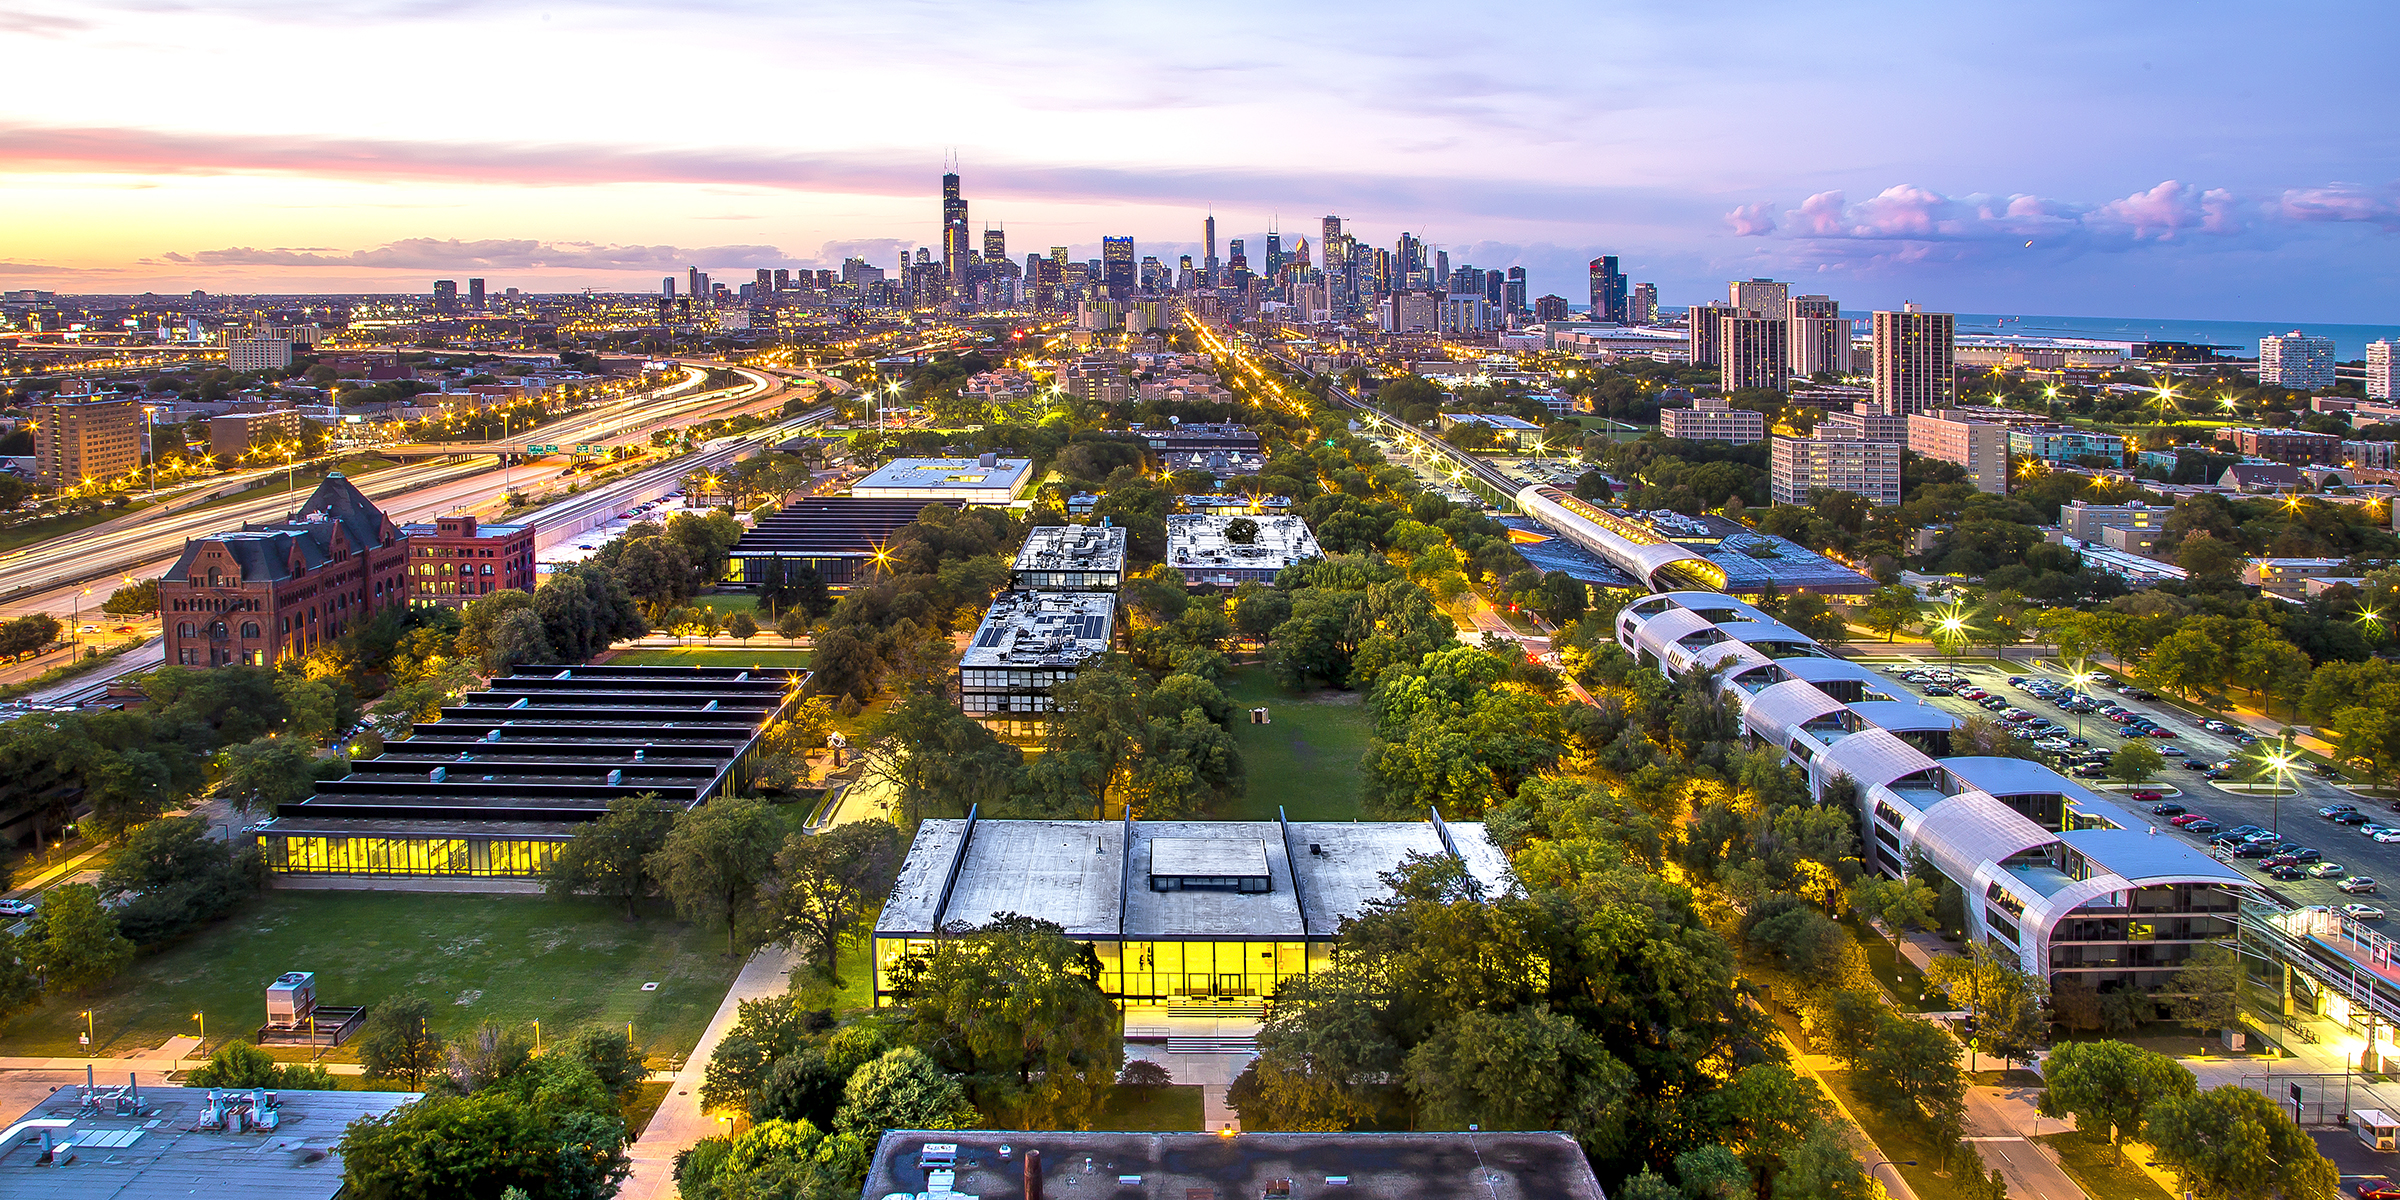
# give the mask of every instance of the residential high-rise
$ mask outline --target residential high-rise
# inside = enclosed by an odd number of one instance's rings
[[[1756,316],[1743,309],[1719,317],[1722,389],[1729,394],[1737,390],[1758,388],[1782,391],[1788,387],[1790,338],[1787,320],[1780,316]]]
[[[1695,367],[1720,366],[1723,357],[1721,316],[1734,311],[1721,301],[1692,307],[1687,314],[1688,362]]]
[[[141,466],[141,404],[137,397],[111,393],[100,396],[66,391],[29,406],[35,451],[35,482],[53,490],[70,489],[86,483],[110,483],[135,473]]]
[[[1620,272],[1618,256],[1603,256],[1590,261],[1589,268],[1589,292],[1590,316],[1592,320],[1626,323],[1626,277]]]
[[[1112,298],[1122,299],[1130,295],[1135,288],[1137,263],[1135,242],[1132,236],[1103,236],[1103,262],[1102,281]]]
[[[1393,290],[1413,289],[1416,285],[1415,275],[1425,268],[1423,242],[1404,230],[1400,235],[1392,255],[1390,271],[1400,281],[1392,285]]]
[[[1212,213],[1204,218],[1203,281],[1204,286],[1214,287],[1220,284],[1216,237],[1216,224]]]
[[[1812,295],[1791,298],[1788,303],[1791,346],[1790,354],[1792,374],[1804,377],[1825,373],[1847,374],[1853,368],[1851,322],[1840,317],[1838,302],[1827,296]]]
[[[696,266],[689,266],[687,270],[687,291],[690,296],[697,300],[705,297],[706,291],[703,281],[703,276]]]
[[[1505,308],[1507,292],[1504,273],[1499,270],[1489,270],[1484,273],[1484,285],[1483,290],[1486,302],[1505,311],[1514,311]]]
[[[1910,415],[1954,406],[1956,394],[1954,369],[1955,315],[1925,312],[1916,304],[1907,304],[1902,311],[1875,311],[1872,320],[1873,372],[1871,397],[1888,414]]]
[[[1779,316],[1787,313],[1789,298],[1789,285],[1766,279],[1753,279],[1745,281],[1733,281],[1728,284],[1728,302],[1734,308],[1748,310],[1763,316]]]
[[[1525,313],[1529,308],[1527,272],[1523,266],[1507,268],[1504,301],[1507,312],[1520,314]]]
[[[1304,237],[1300,237],[1297,242],[1292,261],[1297,268],[1304,273],[1313,269],[1310,242]]]
[[[791,283],[789,269],[776,269],[772,271],[771,284],[771,290],[780,293],[790,289]]]
[[[481,278],[469,278],[467,282],[469,295],[468,306],[472,311],[484,311],[486,307],[486,281]]]
[[[661,296],[671,298],[675,296],[677,291],[677,282],[673,276],[666,276],[662,278]]]
[[[1627,323],[1635,325],[1652,324],[1658,320],[1658,291],[1655,283],[1643,283],[1634,287],[1628,299]]]
[[[1663,408],[1659,414],[1662,433],[1668,438],[1695,441],[1720,441],[1736,444],[1756,443],[1766,437],[1765,415],[1759,411],[1733,408],[1725,397],[1694,397],[1690,407]]]
[[[2313,391],[2332,387],[2335,381],[2333,338],[2313,336],[2295,330],[2287,334],[2271,335],[2260,340],[2258,362],[2258,377],[2261,384]]]
[[[1532,307],[1533,318],[1538,322],[1564,321],[1569,315],[1569,303],[1562,297],[1550,293],[1534,300]]]
[[[1901,497],[1900,470],[1902,447],[1898,441],[1863,440],[1838,427],[1824,426],[1812,438],[1770,437],[1771,497],[1775,504],[1807,504],[1812,493],[1820,489],[1859,494],[1878,506],[1898,505]]]
[[[768,269],[756,269],[754,277],[753,296],[761,296],[780,290],[776,283],[775,277],[776,273]]]
[[[437,280],[433,282],[432,298],[434,307],[437,312],[448,312],[457,308],[458,286],[455,280]]]
[[[2368,343],[2365,354],[2366,390],[2368,397],[2378,399],[2400,399],[2400,344],[2388,339]]]

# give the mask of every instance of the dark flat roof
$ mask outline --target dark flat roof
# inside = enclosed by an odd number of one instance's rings
[[[349,1123],[362,1116],[381,1114],[420,1098],[412,1092],[277,1090],[279,1128],[270,1133],[198,1129],[207,1089],[144,1086],[138,1090],[139,1112],[82,1112],[82,1084],[60,1087],[19,1119],[62,1121],[48,1130],[54,1143],[76,1142],[74,1161],[64,1166],[36,1166],[40,1152],[38,1132],[28,1129],[0,1150],[0,1195],[20,1200],[179,1200],[201,1193],[252,1200],[330,1200],[343,1189],[343,1161],[334,1151]],[[110,1070],[97,1075],[103,1093],[127,1083],[125,1072]]]
[[[1606,1200],[1586,1157],[1573,1139],[1561,1132],[1249,1133],[1241,1134],[894,1130],[880,1138],[862,1195],[920,1194],[929,1191],[925,1147],[951,1147],[954,1192],[989,1198],[1023,1196],[1025,1152],[1038,1150],[1045,1195],[1091,1200],[1245,1200],[1265,1194],[1371,1200]]]
[[[730,551],[732,557],[779,555],[802,557],[870,556],[900,529],[914,522],[926,507],[937,504],[960,507],[959,501],[828,497],[801,500],[752,526]]]

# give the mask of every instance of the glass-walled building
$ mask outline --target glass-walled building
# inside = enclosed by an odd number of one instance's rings
[[[1479,824],[1448,824],[1431,814],[1426,822],[1178,822],[983,820],[969,818],[924,821],[874,932],[877,1002],[889,1002],[896,970],[909,955],[929,952],[941,931],[974,928],[1008,912],[1052,921],[1092,948],[1102,967],[1101,989],[1127,1009],[1215,1007],[1236,1012],[1260,1008],[1284,979],[1327,967],[1339,924],[1387,892],[1381,878],[1415,856],[1452,856],[1490,890],[1508,887],[1508,863]]]

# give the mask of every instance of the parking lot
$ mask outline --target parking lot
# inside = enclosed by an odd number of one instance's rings
[[[2166,793],[2166,799],[2209,817],[2225,829],[2247,824],[2274,830],[2346,868],[2344,875],[2366,875],[2391,888],[2400,888],[2400,843],[2383,843],[2318,815],[2319,808],[2338,803],[2354,804],[2370,821],[2400,826],[2400,815],[2389,802],[2365,798],[2315,776],[2308,766],[2296,767],[2290,781],[2299,794],[2276,797],[2229,792],[2179,763],[2192,758],[2207,764],[2234,757],[2243,767],[2222,783],[2238,784],[2258,778],[2248,769],[2268,742],[2246,747],[2230,736],[2198,729],[2194,717],[2166,705],[2117,695],[2118,679],[2089,683],[2086,693],[2114,701],[2175,733],[2172,738],[2150,740],[2154,749],[2181,748],[2146,787]],[[2071,736],[2077,733],[2077,716],[2005,682],[2012,674],[2064,684],[2066,672],[2013,664],[1997,668],[1985,662],[1960,662],[1951,668],[1971,685],[2006,698],[2013,706],[2064,725]],[[2388,910],[2400,898],[2344,894],[2334,887],[2342,877],[2269,880],[2258,858],[2236,858],[2233,865],[2288,904],[2333,906],[2362,901]],[[1926,696],[1922,686],[1894,680],[1892,686],[1959,716],[1993,720],[1999,714],[1955,696]],[[2080,735],[2095,749],[2113,751],[2125,742],[2118,724],[2096,714],[2082,715]],[[2188,833],[2149,811],[2150,805],[2115,796],[2129,812],[2156,825],[2160,837],[2177,837],[2207,853],[2210,836]],[[1948,665],[1941,658],[1861,655],[1862,662],[1880,671],[1904,663],[1931,669]],[[2076,781],[2106,796],[2126,789],[2108,778],[2081,778]]]

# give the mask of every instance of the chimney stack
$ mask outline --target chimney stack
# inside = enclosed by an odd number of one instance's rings
[[[1024,1192],[1025,1200],[1042,1200],[1041,1156],[1038,1150],[1028,1148],[1023,1157]]]

